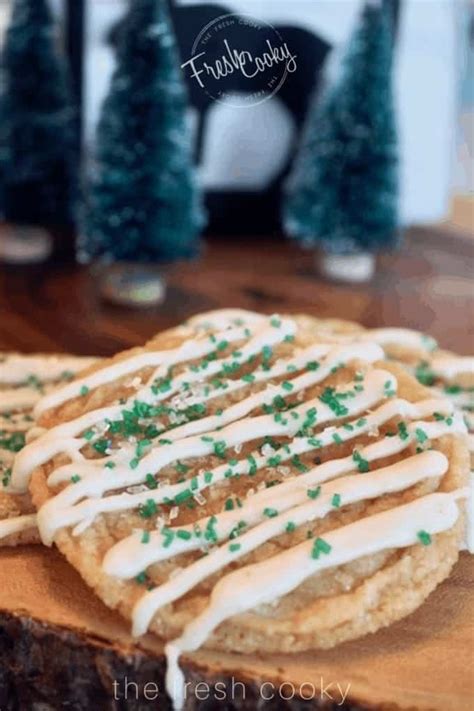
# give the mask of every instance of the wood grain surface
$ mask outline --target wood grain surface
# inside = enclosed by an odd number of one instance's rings
[[[474,301],[473,274],[474,240],[452,232],[417,230],[408,233],[400,253],[380,258],[376,276],[370,284],[357,286],[332,283],[318,278],[314,266],[314,255],[286,242],[256,239],[237,240],[231,243],[213,242],[206,247],[200,260],[186,264],[177,264],[168,270],[168,296],[161,307],[138,309],[116,307],[106,303],[98,296],[97,277],[93,270],[57,263],[35,268],[0,267],[0,350],[17,349],[24,351],[66,351],[84,354],[110,355],[124,348],[139,344],[161,329],[175,325],[192,314],[205,310],[231,306],[268,311],[303,311],[321,317],[335,317],[356,320],[367,326],[399,325],[428,331],[444,345],[465,354],[474,351]]]
[[[265,707],[266,711],[318,709],[352,711],[471,711],[474,699],[474,559],[464,552],[452,574],[415,613],[384,630],[328,651],[306,654],[264,657],[198,652],[182,660],[190,684],[187,711],[198,709],[202,711],[254,711],[263,705],[262,696],[276,695]],[[54,550],[36,547],[0,551],[0,704],[3,710],[32,709],[41,700],[41,709],[114,709],[169,708],[163,693],[164,664],[160,644],[151,637],[143,637],[139,646],[129,635],[127,625],[107,608],[87,589],[78,576]],[[224,681],[229,697],[232,689],[232,678],[246,682],[246,692],[236,686],[234,701],[218,702],[196,698],[194,685],[201,681],[211,687],[218,681]],[[156,682],[162,691],[154,703],[145,703],[143,688],[147,682]],[[279,686],[286,681],[281,696],[290,696],[292,687],[314,697],[306,703],[280,698]],[[139,684],[138,703],[134,703],[135,687],[130,687],[129,703],[124,703],[123,679]],[[121,694],[121,702],[114,699],[115,691]],[[121,681],[121,685],[113,687],[113,680]]]

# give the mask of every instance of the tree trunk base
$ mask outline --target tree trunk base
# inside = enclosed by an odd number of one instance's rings
[[[320,271],[323,276],[332,280],[354,283],[362,283],[370,281],[374,275],[376,264],[376,259],[374,254],[361,252],[357,254],[344,255],[334,254],[322,254],[318,261]]]
[[[38,227],[15,225],[11,225],[7,223],[0,226],[0,262],[12,265],[25,265],[41,263],[45,262],[51,256],[53,249],[53,241],[50,235],[45,229]]]
[[[100,292],[104,299],[117,305],[131,307],[151,307],[163,303],[166,295],[166,284],[161,270],[155,265],[144,265],[125,262],[102,267],[99,271]]]

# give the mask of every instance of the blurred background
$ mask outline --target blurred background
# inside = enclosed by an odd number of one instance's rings
[[[10,305],[18,285],[73,275],[82,309],[91,294],[126,306],[162,304],[156,318],[178,318],[201,308],[230,303],[269,310],[287,303],[328,316],[345,316],[376,324],[390,321],[441,332],[453,305],[459,305],[466,319],[472,316],[472,239],[474,228],[474,3],[469,0],[237,0],[212,3],[183,0],[1,0],[0,33],[2,48],[2,92],[0,96],[0,259]],[[266,293],[254,266],[290,269],[292,282]],[[248,290],[230,292],[229,272],[241,270]],[[117,320],[120,315],[95,301],[93,308]],[[221,285],[199,290],[199,274]],[[235,51],[247,52],[248,71],[236,61]],[[141,323],[144,315],[122,314],[122,321]],[[268,53],[270,65],[249,74]],[[458,346],[467,349],[466,328]]]

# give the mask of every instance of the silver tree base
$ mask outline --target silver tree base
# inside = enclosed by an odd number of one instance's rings
[[[376,258],[373,253],[362,253],[348,255],[324,254],[317,258],[317,262],[320,273],[327,278],[334,280],[353,283],[363,283],[371,280],[375,272],[376,262]]]
[[[51,255],[53,247],[52,239],[50,235],[45,229],[39,227],[5,224],[0,225],[0,261],[6,264],[17,265],[24,265],[41,263],[47,260]]]
[[[124,262],[100,268],[99,276],[100,292],[104,299],[117,305],[136,307],[148,307],[160,304],[164,301],[166,293],[166,284],[162,274],[158,267]]]

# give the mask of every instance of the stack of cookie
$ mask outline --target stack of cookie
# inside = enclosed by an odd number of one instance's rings
[[[83,374],[49,391],[35,404],[33,431],[17,440],[15,459],[7,457],[2,497],[28,516],[28,532],[35,522],[43,545],[54,545],[101,600],[128,620],[137,641],[149,632],[163,641],[166,660],[166,689],[177,710],[188,702],[181,658],[201,648],[221,653],[294,655],[335,646],[386,626],[413,612],[451,571],[462,548],[473,549],[468,428],[473,425],[474,361],[437,350],[433,340],[407,329],[365,330],[355,324],[279,314],[271,316],[228,310],[205,314],[153,338],[147,345],[90,365]],[[5,419],[26,429],[18,408]],[[19,394],[25,376],[13,382]]]
[[[42,429],[35,425],[34,408],[41,398],[52,390],[73,379],[77,372],[91,365],[98,359],[63,355],[39,355],[27,356],[14,353],[2,353],[0,357],[0,545],[14,545],[18,543],[31,543],[39,540],[36,525],[36,516],[28,491],[18,496],[12,496],[8,493],[14,458],[27,442],[42,433]]]

